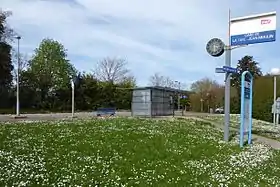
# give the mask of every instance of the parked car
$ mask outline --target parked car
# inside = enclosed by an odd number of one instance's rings
[[[223,114],[224,112],[224,108],[222,107],[217,108],[215,109],[215,113]]]

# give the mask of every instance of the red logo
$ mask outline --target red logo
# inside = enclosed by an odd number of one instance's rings
[[[271,22],[271,20],[269,19],[265,19],[261,20],[261,25],[266,24],[270,24]]]

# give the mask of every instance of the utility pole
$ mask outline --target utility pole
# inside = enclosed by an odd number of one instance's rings
[[[21,69],[20,62],[20,42],[21,36],[17,36],[16,39],[18,40],[17,51],[17,74],[16,89],[16,115],[17,117],[20,116],[20,107],[19,92],[19,87],[20,67]]]
[[[71,79],[71,83],[72,93],[72,116],[70,117],[74,118],[74,114],[75,104],[75,85],[73,79]]]

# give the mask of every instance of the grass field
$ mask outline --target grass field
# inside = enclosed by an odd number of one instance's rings
[[[87,121],[59,122],[29,122],[14,124],[7,123],[0,125],[0,186],[109,186],[158,186],[162,187],[169,186],[257,186],[273,186],[280,185],[280,153],[262,144],[255,144],[251,147],[240,150],[235,139],[230,143],[221,142],[223,133],[209,124],[192,120],[154,120],[113,118]]]
[[[273,123],[271,123],[259,120],[253,119],[252,130],[253,133],[256,134],[274,139],[280,141],[280,125],[275,126]],[[224,122],[224,115],[218,115],[212,116],[214,115],[210,115],[208,116],[200,116],[199,118],[205,119],[213,122],[223,124]],[[230,125],[231,127],[239,129],[240,121],[240,115],[234,114],[232,114],[231,117],[230,121]]]

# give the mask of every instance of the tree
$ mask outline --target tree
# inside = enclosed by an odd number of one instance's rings
[[[216,82],[218,81],[213,80],[209,78],[204,78],[195,82],[191,85],[191,90],[196,93],[203,95],[205,95],[209,92],[214,90],[215,88],[219,88],[222,86]]]
[[[0,95],[1,101],[0,105],[3,107],[9,107],[9,105],[7,102],[9,99],[10,92],[10,88],[12,81],[12,72],[13,68],[11,56],[11,46],[8,44],[7,39],[9,35],[10,30],[7,26],[6,19],[9,14],[5,12],[0,11]]]
[[[231,77],[231,85],[239,90],[240,90],[241,82],[241,75],[244,71],[248,71],[253,75],[254,79],[258,78],[258,77],[262,76],[262,72],[259,66],[258,67],[258,62],[255,61],[252,56],[244,56],[242,59],[238,60],[237,67],[238,74],[233,74]]]
[[[134,78],[132,77],[133,78],[129,78],[118,84],[116,84],[117,88],[116,86],[115,103],[117,108],[120,109],[129,109],[131,107],[132,97],[132,88],[135,88],[136,86],[136,82]]]
[[[204,78],[195,82],[191,85],[191,90],[195,93],[191,95],[190,99],[193,110],[194,109],[198,111],[209,111],[209,107],[214,108],[218,106],[222,105],[223,99],[223,95],[224,91],[223,87],[214,80],[212,80],[208,78]]]
[[[240,107],[241,89],[241,76],[244,71],[249,71],[252,75],[254,79],[254,83],[257,78],[262,76],[262,72],[259,66],[258,67],[258,62],[255,61],[252,56],[244,56],[242,59],[238,60],[237,67],[238,74],[233,74],[231,77],[231,86],[235,88],[237,93],[236,96],[238,98],[232,98],[232,104],[231,108],[234,108],[235,112],[238,113],[240,112]],[[248,80],[248,77],[247,76],[244,78]]]
[[[127,61],[123,59],[119,58],[111,58],[107,57],[97,63],[97,66],[94,71],[94,74],[98,80],[107,82],[118,83],[125,79],[126,78],[132,76],[128,74],[131,72],[127,69]]]
[[[12,56],[11,54],[12,58],[12,63],[14,68],[15,67],[13,70],[12,74],[14,78],[16,78],[18,65],[18,55],[19,57],[19,64],[20,62],[19,66],[20,70],[19,68],[20,73],[20,75],[22,71],[27,68],[30,62],[29,61],[27,54],[23,54],[23,53],[18,54],[18,52],[14,49],[13,48],[11,52]]]
[[[12,76],[11,71],[13,70],[11,54],[11,46],[7,43],[6,39],[8,35],[8,31],[11,29],[8,29],[6,20],[9,15],[9,12],[2,12],[0,9],[0,85],[3,86],[7,86],[11,83],[12,79]]]
[[[12,72],[13,68],[11,56],[10,51],[11,53],[11,46],[8,44],[4,42],[0,42],[0,85],[6,87],[10,85],[12,81]]]
[[[259,77],[255,82],[254,80],[253,93],[253,117],[259,119],[268,121],[272,121],[271,109],[273,102],[273,76],[266,75],[266,76]],[[278,81],[277,84],[277,88],[278,88],[276,93],[278,97],[280,94],[280,85]]]
[[[50,108],[53,106],[47,100],[47,98],[51,98],[57,91],[68,90],[70,89],[70,79],[76,76],[76,72],[75,68],[71,65],[67,59],[67,55],[66,50],[62,44],[57,41],[50,39],[45,39],[44,38],[37,49],[35,49],[35,53],[30,62],[29,66],[27,70],[34,76],[34,82],[36,86],[40,93],[41,98],[41,102],[43,102]],[[49,101],[54,104],[53,101]]]
[[[20,74],[20,96],[21,102],[20,100],[21,108],[36,108],[40,102],[40,95],[36,86],[36,82],[34,78],[35,78],[31,71],[22,70]],[[14,90],[16,90],[16,89],[14,86]]]
[[[77,77],[77,80],[75,86],[75,95],[76,107],[81,110],[90,110],[95,109],[100,106],[99,105],[101,95],[100,90],[98,83],[98,81],[92,74],[86,73],[79,73]]]
[[[161,75],[158,73],[156,73],[150,77],[149,82],[150,80],[150,85],[153,86],[169,87],[175,87],[175,82],[170,78],[166,76]]]
[[[13,29],[11,29],[7,23],[7,18],[12,15],[12,12],[10,11],[1,11],[1,8],[0,10],[0,42],[7,42],[8,44],[8,41],[13,41],[13,37],[15,33],[14,33]]]

